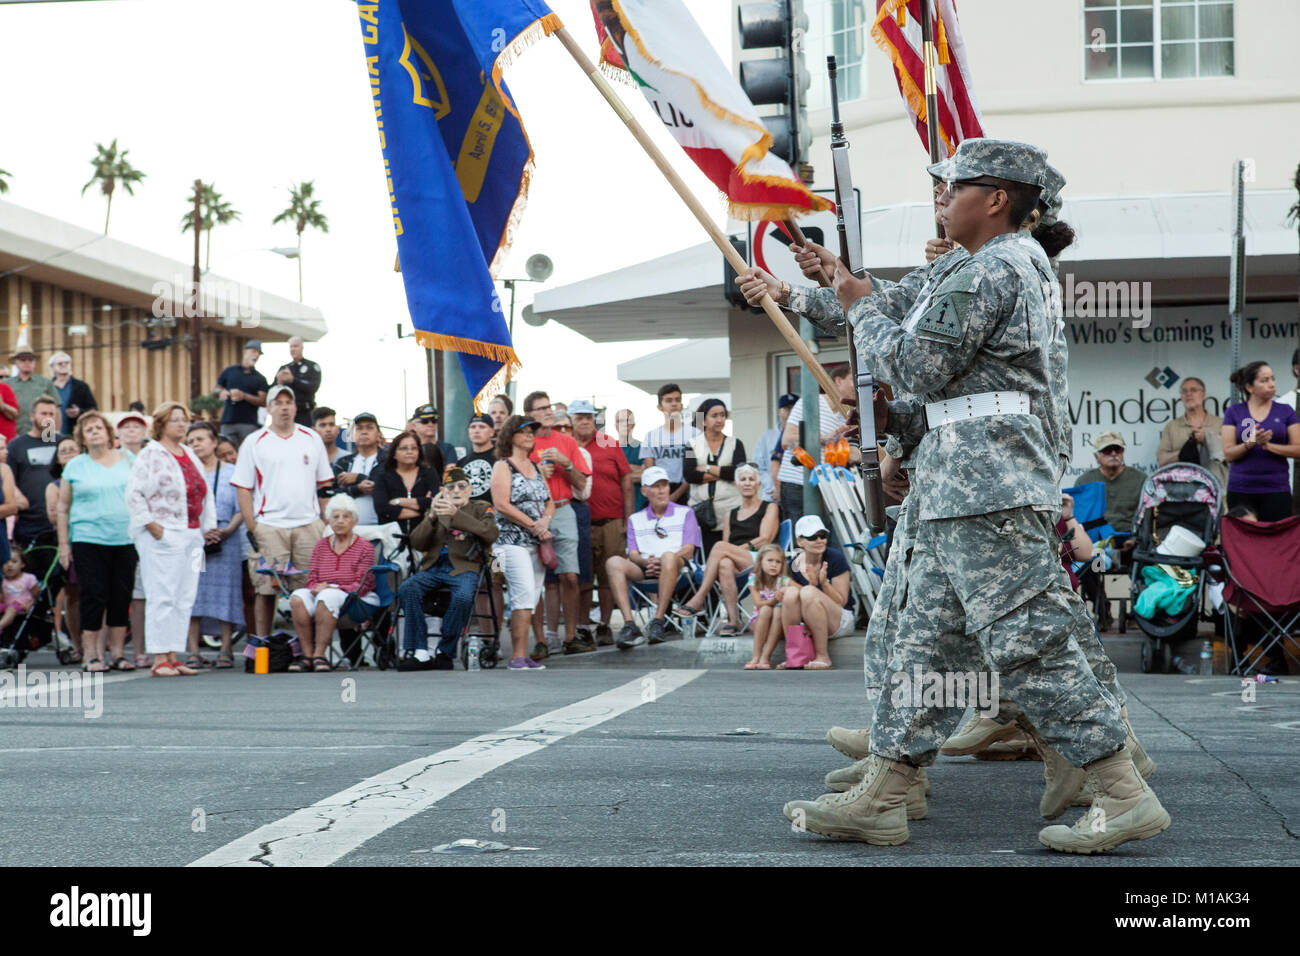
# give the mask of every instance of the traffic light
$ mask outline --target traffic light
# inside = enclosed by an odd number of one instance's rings
[[[774,108],[761,118],[773,137],[772,151],[797,168],[799,162],[806,161],[813,138],[804,106],[812,78],[804,66],[803,41],[808,25],[807,15],[803,12],[801,0],[770,0],[766,2],[743,3],[737,7],[740,44],[743,51],[766,49],[768,56],[741,60],[739,67],[740,86],[755,106]]]

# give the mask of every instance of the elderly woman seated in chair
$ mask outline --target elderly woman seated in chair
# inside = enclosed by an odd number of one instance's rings
[[[327,653],[342,608],[349,595],[355,593],[362,602],[375,603],[372,569],[375,553],[373,544],[353,532],[360,515],[353,498],[341,495],[331,498],[325,514],[332,533],[316,543],[312,551],[307,585],[292,592],[290,603],[294,624],[304,655],[288,667],[290,671],[331,671]]]
[[[455,466],[446,469],[439,492],[433,499],[428,513],[411,532],[411,546],[424,554],[421,568],[401,585],[397,595],[406,620],[402,640],[403,653],[396,666],[399,671],[409,670],[452,669],[458,641],[472,612],[483,566],[490,556],[490,547],[499,534],[492,511],[487,502],[471,499],[471,486],[465,471]],[[442,621],[442,635],[435,657],[428,653],[423,604],[427,592],[444,588],[450,591],[450,602]]]

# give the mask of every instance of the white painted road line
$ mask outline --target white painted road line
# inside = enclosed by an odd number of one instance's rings
[[[421,812],[488,773],[516,759],[532,754],[551,744],[658,699],[705,674],[704,670],[660,670],[642,676],[618,687],[497,732],[485,734],[457,746],[404,763],[258,829],[192,862],[189,866],[328,866],[384,831]]]

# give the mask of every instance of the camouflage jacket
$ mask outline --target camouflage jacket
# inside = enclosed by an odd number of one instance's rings
[[[915,445],[913,494],[919,495],[921,519],[957,517],[1028,505],[1058,506],[1062,449],[1069,449],[1065,432],[1064,339],[1045,294],[1056,282],[1045,256],[1014,232],[990,239],[975,255],[961,258],[939,283],[911,332],[878,305],[876,294],[857,301],[848,313],[860,359],[869,362],[875,375],[913,397],[890,403],[890,431],[904,446]],[[923,404],[969,394],[1002,390],[1023,391],[1031,396],[1031,413],[982,417],[958,421],[926,431]]]

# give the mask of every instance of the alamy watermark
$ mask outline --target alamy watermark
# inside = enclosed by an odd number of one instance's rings
[[[1073,273],[1065,273],[1063,284],[1047,280],[1043,286],[1050,316],[1058,318],[1127,318],[1132,320],[1132,327],[1142,329],[1150,326],[1153,306],[1152,281],[1106,281],[1076,280]]]
[[[196,298],[193,279],[178,275],[170,281],[159,280],[153,283],[151,291],[155,297],[152,307],[153,319],[173,321],[199,317],[217,317],[227,320],[228,324],[237,324],[242,328],[254,328],[260,326],[260,291],[243,284],[210,279],[200,282]]]
[[[985,671],[947,672],[923,670],[920,665],[914,665],[912,673],[898,672],[891,675],[891,701],[896,708],[930,708],[963,709],[973,706],[981,717],[992,718],[998,714],[1000,694],[998,673]]]
[[[0,671],[0,708],[29,709],[81,709],[85,719],[97,719],[103,714],[103,673],[95,672],[27,670],[26,665],[21,663],[12,671]]]

